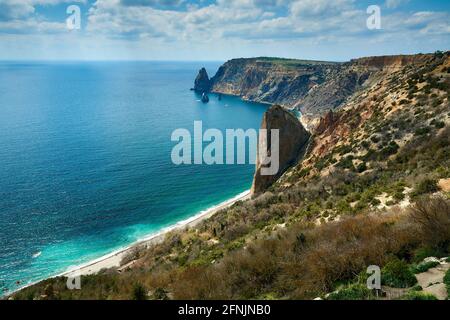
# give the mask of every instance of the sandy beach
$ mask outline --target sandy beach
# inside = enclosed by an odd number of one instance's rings
[[[57,277],[60,276],[72,277],[80,275],[88,275],[98,273],[101,269],[117,268],[121,267],[121,262],[123,258],[132,251],[135,247],[148,246],[162,242],[165,238],[166,234],[172,231],[195,227],[199,223],[209,218],[219,211],[228,207],[239,201],[243,201],[250,198],[250,190],[248,190],[232,198],[206,210],[192,217],[182,221],[155,234],[150,235],[128,246],[99,258],[57,275]]]

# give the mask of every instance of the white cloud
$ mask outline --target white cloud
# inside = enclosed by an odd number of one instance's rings
[[[291,3],[290,9],[293,15],[297,17],[307,17],[311,18],[324,15],[335,16],[340,14],[343,12],[351,9],[354,2],[354,0],[336,0],[332,1],[324,0],[298,0]]]
[[[231,50],[239,52],[245,49],[249,52],[262,49],[261,54],[266,52],[274,54],[282,48],[292,48],[299,43],[330,48],[341,43],[358,43],[360,47],[366,47],[368,42],[382,43],[387,39],[403,45],[406,38],[425,44],[449,35],[449,12],[396,12],[382,15],[382,30],[375,32],[368,30],[366,26],[367,12],[354,0],[218,0],[214,3],[199,2],[193,6],[189,0],[97,0],[87,14],[86,29],[80,32],[80,43],[95,43],[97,52],[101,43],[108,43],[108,48],[113,48],[112,43],[118,43],[120,47],[146,48],[148,55],[165,50],[177,55],[177,51],[190,53],[198,51],[202,54],[215,52],[219,55],[220,51],[227,52]],[[76,2],[76,0],[0,0],[2,5],[7,4],[9,19],[0,20],[0,34],[38,34],[68,32],[64,27],[64,21],[52,22],[33,14],[37,5],[53,5],[64,2]],[[395,1],[388,1],[392,7]],[[119,52],[118,48],[109,50]],[[163,4],[174,4],[168,7]],[[162,52],[162,59],[166,57]]]
[[[409,2],[409,0],[386,0],[386,7],[390,9],[394,9],[400,6]]]

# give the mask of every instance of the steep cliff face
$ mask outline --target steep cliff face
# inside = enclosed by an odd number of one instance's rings
[[[306,146],[310,136],[308,132],[302,125],[297,118],[280,106],[274,105],[264,115],[260,129],[267,129],[268,134],[266,138],[261,134],[258,149],[263,148],[266,153],[273,158],[274,154],[271,154],[272,147],[275,142],[270,140],[270,130],[275,129],[279,129],[279,162],[278,171],[272,175],[263,175],[262,168],[269,166],[273,166],[273,162],[267,165],[262,164],[259,155],[257,159],[256,168],[252,189],[252,193],[260,193],[266,190],[271,185],[291,166],[297,163],[302,152]]]
[[[356,59],[343,63],[270,58],[233,59],[221,66],[214,77],[209,79],[205,70],[200,70],[196,87],[198,91],[208,90],[214,92],[235,95],[251,101],[281,105],[290,108],[296,108],[306,115],[317,117],[329,110],[335,110],[347,103],[359,93],[370,87],[377,82],[404,67],[422,64],[428,60],[430,55],[398,56],[391,56],[371,57]]]
[[[331,74],[336,72],[339,68],[339,64],[335,63],[281,59],[265,58],[255,58],[251,59],[238,59],[230,60],[220,67],[217,73],[211,80],[212,84],[211,91],[240,96],[246,100],[274,104],[278,104],[289,107],[294,106],[301,99],[305,97],[312,88],[324,82]]]

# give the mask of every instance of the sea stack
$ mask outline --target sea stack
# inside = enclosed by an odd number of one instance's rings
[[[257,158],[256,167],[252,188],[252,194],[262,193],[282,176],[285,171],[291,166],[297,163],[310,138],[310,134],[303,126],[297,118],[291,113],[282,107],[274,104],[264,115],[260,129],[266,129],[270,137],[270,130],[275,129],[279,129],[279,169],[277,173],[273,175],[262,175],[261,169],[268,166],[262,164],[258,156]],[[258,154],[261,147],[266,148],[265,152],[270,153],[271,147],[271,140],[267,138],[267,143],[262,141],[266,138],[260,134],[258,146]]]
[[[202,94],[204,93],[208,93],[211,89],[211,85],[212,83],[205,68],[201,68],[195,80],[193,89],[198,93]]]
[[[208,97],[207,93],[204,92],[202,95],[201,101],[204,103],[208,103],[209,101],[209,95]]]

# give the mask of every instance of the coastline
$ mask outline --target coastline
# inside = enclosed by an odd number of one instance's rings
[[[164,240],[166,235],[172,231],[195,227],[197,225],[201,222],[209,218],[218,212],[231,206],[237,202],[249,199],[251,195],[251,190],[249,189],[219,204],[202,211],[193,216],[181,221],[158,232],[147,236],[134,242],[134,243],[93,260],[53,276],[28,284],[9,293],[8,295],[33,285],[48,278],[65,277],[71,277],[95,274],[104,269],[116,268],[120,268],[122,259],[134,249],[141,246],[149,246],[160,243]]]
[[[178,222],[171,226],[167,227],[156,233],[151,234],[127,246],[112,252],[101,257],[72,268],[56,275],[44,278],[40,280],[25,285],[7,293],[6,296],[7,297],[21,290],[36,284],[47,279],[62,277],[72,277],[90,275],[95,274],[105,269],[125,267],[129,265],[121,266],[121,262],[124,257],[131,252],[134,248],[142,246],[149,246],[160,243],[164,240],[166,235],[172,231],[185,229],[194,227],[203,221],[208,219],[218,212],[231,206],[237,202],[250,199],[251,195],[251,188],[235,196],[216,205],[202,211],[193,216]]]

